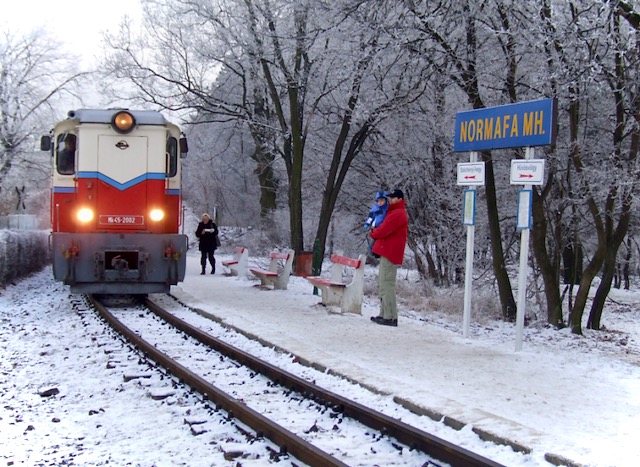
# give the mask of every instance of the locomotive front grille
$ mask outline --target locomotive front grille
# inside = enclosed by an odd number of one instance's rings
[[[104,250],[104,274],[106,280],[135,280],[141,278],[140,252],[136,250]]]

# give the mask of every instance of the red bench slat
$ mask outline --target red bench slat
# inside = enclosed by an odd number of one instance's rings
[[[360,260],[333,254],[330,258],[331,262],[340,264],[352,267],[358,269],[360,266]]]
[[[305,278],[312,283],[314,283],[322,285],[329,285],[330,280],[325,278],[319,277],[313,277],[309,276]]]
[[[271,252],[270,257],[271,259],[275,259],[288,260],[289,256],[289,253],[277,252]]]
[[[306,277],[307,280],[313,284],[316,284],[322,286],[326,286],[345,287],[348,285],[347,284],[340,282],[335,282],[330,280],[330,279],[319,277]]]
[[[262,275],[266,276],[277,277],[279,274],[276,272],[266,270],[258,269],[250,269],[251,272],[257,275]]]

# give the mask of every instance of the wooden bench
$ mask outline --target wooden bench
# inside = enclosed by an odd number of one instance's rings
[[[246,275],[247,271],[248,263],[248,249],[243,247],[236,247],[234,250],[234,254],[233,259],[224,261],[222,261],[222,265],[228,268],[230,276],[242,276]]]
[[[268,270],[253,268],[250,269],[251,273],[260,278],[261,286],[272,286],[276,289],[281,289],[286,290],[288,285],[289,278],[291,274],[293,261],[295,254],[293,250],[287,250],[280,252],[276,250],[270,253],[270,264]]]
[[[321,290],[322,294],[322,303],[326,305],[339,306],[343,312],[349,312],[361,314],[364,286],[364,277],[365,255],[360,255],[358,259],[354,259],[337,254],[333,254],[330,258],[331,264],[331,276],[327,278],[316,276],[305,277],[308,281]],[[346,266],[354,269],[351,279],[347,284],[343,276],[345,265]]]

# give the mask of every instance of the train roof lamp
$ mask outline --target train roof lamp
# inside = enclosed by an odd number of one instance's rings
[[[130,113],[126,111],[122,111],[115,114],[112,120],[112,125],[117,132],[122,134],[126,134],[131,132],[135,126],[136,122],[134,116]]]

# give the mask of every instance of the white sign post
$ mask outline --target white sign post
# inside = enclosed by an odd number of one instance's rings
[[[474,185],[484,185],[484,168],[473,166],[477,161],[477,151],[512,148],[526,148],[525,159],[512,161],[511,172],[511,183],[525,185],[518,193],[518,227],[521,231],[521,248],[517,319],[518,331],[516,350],[520,350],[522,345],[522,331],[524,320],[526,279],[532,199],[534,194],[532,190],[532,185],[542,185],[544,174],[544,160],[533,160],[533,146],[555,145],[557,130],[557,99],[549,98],[458,112],[456,118],[454,140],[454,152],[471,152],[470,164],[458,164],[458,185],[472,185],[465,193],[463,211],[463,224],[468,225],[467,234],[467,254],[465,282],[464,321],[464,337],[468,336],[472,271],[473,242],[474,228],[475,216],[470,213],[475,207]],[[482,183],[478,181],[481,175]]]
[[[544,172],[544,160],[533,160],[534,147],[525,147],[525,160],[511,160],[511,184],[523,184],[524,188],[518,192],[517,226],[521,231],[520,256],[516,324],[516,340],[515,351],[522,350],[523,332],[526,303],[526,289],[528,270],[528,257],[531,220],[532,185],[542,185]]]
[[[470,154],[470,163],[458,163],[458,169],[457,184],[471,187],[464,193],[463,216],[463,224],[467,226],[466,260],[465,273],[464,305],[463,316],[463,335],[465,338],[469,335],[473,270],[474,243],[475,229],[475,214],[476,186],[485,184],[485,169],[484,162],[477,162],[477,152],[473,151]]]

